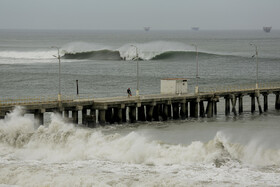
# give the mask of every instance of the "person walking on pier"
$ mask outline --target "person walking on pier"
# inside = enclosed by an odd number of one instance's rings
[[[130,88],[128,88],[127,91],[128,97],[132,96]]]

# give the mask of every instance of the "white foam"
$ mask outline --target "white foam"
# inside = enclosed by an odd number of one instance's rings
[[[57,115],[52,115],[50,125],[38,127],[35,119],[21,116],[21,109],[17,108],[4,120],[0,120],[0,184],[31,186],[45,185],[56,186],[84,186],[88,185],[103,186],[141,186],[145,185],[150,186],[156,185],[163,186],[184,186],[185,184],[223,186],[224,184],[237,185],[275,185],[280,183],[280,176],[273,173],[280,172],[279,163],[279,150],[269,150],[264,147],[259,148],[259,142],[242,145],[234,142],[223,132],[218,132],[214,139],[205,143],[199,141],[193,142],[189,145],[172,145],[150,139],[140,134],[133,132],[123,136],[116,133],[106,135],[99,129],[89,129],[77,128],[72,124],[66,123]],[[257,170],[260,160],[268,160],[262,163],[265,167]],[[274,156],[269,154],[278,153]]]
[[[134,59],[136,55],[136,51],[135,47],[137,47],[137,51],[139,58],[143,59],[144,60],[149,60],[160,54],[165,53],[163,52],[180,51],[194,51],[194,47],[187,45],[183,43],[177,42],[176,42],[156,41],[152,41],[154,42],[145,43],[127,44],[123,46],[118,49],[120,52],[121,57],[130,60]]]

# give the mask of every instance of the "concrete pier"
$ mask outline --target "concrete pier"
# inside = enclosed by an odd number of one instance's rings
[[[220,98],[224,98],[225,104],[225,116],[231,115],[231,111],[236,117],[238,108],[238,113],[242,114],[244,109],[243,106],[243,100],[244,98],[251,102],[250,108],[252,113],[256,111],[255,104],[257,102],[259,113],[267,112],[268,108],[268,95],[273,93],[275,96],[275,109],[280,110],[280,87],[264,88],[243,90],[229,91],[228,90],[216,92],[201,92],[198,94],[180,94],[166,95],[162,94],[152,95],[146,95],[134,97],[97,98],[91,99],[79,99],[55,101],[47,101],[43,100],[39,102],[37,100],[33,102],[26,102],[25,100],[21,103],[17,103],[18,99],[13,102],[10,98],[6,103],[0,100],[0,119],[4,119],[6,114],[7,113],[13,110],[14,107],[18,105],[24,106],[25,112],[33,114],[40,124],[44,124],[44,112],[56,112],[60,114],[64,113],[64,118],[67,120],[72,112],[72,117],[73,123],[77,124],[81,121],[83,125],[93,127],[98,121],[100,125],[119,123],[124,123],[129,121],[133,123],[137,121],[156,121],[174,119],[184,119],[189,116],[195,118],[206,116],[210,118],[217,114],[217,103]],[[263,96],[263,111],[262,109],[261,100]],[[79,111],[81,111],[81,119],[79,119]],[[206,111],[204,104],[207,103]]]

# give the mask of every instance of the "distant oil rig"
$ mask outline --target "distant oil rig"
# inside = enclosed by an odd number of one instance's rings
[[[195,31],[199,31],[199,27],[192,27],[192,30]]]
[[[144,27],[145,32],[146,31],[149,31],[151,27]]]
[[[263,31],[267,33],[269,33],[271,31],[272,27],[263,27]]]

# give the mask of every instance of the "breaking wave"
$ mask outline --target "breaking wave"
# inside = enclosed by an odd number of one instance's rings
[[[107,46],[100,44],[94,44],[79,42],[75,42],[67,44],[61,47],[60,51],[62,58],[72,60],[116,60],[116,61],[123,60],[135,60],[137,54],[139,60],[167,60],[174,59],[178,60],[182,59],[183,60],[187,58],[193,58],[196,54],[194,47],[179,42],[175,42],[155,41],[157,42],[152,42],[140,44],[126,44],[120,47]],[[0,51],[0,58],[7,59],[14,59],[47,60],[55,59],[53,55],[57,55],[57,51],[53,49],[45,50],[23,51]],[[224,54],[217,54],[203,51],[199,51],[199,57],[207,56],[222,55]]]
[[[195,141],[188,145],[174,145],[156,141],[150,140],[146,137],[135,132],[132,132],[123,136],[116,133],[107,135],[96,129],[90,129],[76,128],[73,124],[65,123],[61,117],[57,115],[52,115],[50,124],[47,126],[41,126],[37,128],[37,122],[31,118],[25,117],[21,115],[21,109],[17,108],[4,120],[0,120],[0,160],[10,159],[31,160],[44,160],[50,162],[62,162],[80,160],[105,160],[115,162],[155,165],[182,164],[202,163],[215,165],[217,168],[232,162],[264,166],[273,165],[280,165],[280,150],[262,147],[252,142],[246,145],[230,142],[226,135],[222,132],[217,132],[216,136],[208,142]]]

